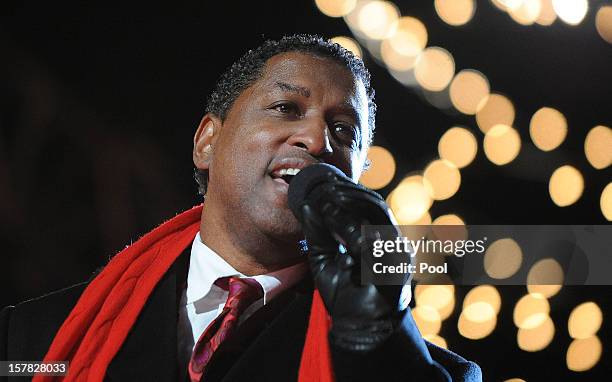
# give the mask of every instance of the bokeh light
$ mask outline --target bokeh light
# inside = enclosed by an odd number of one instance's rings
[[[514,122],[515,114],[515,110],[511,101],[506,97],[500,94],[494,93],[482,101],[483,105],[479,105],[479,109],[476,115],[476,120],[479,127],[482,132],[486,133],[494,126],[499,124],[503,125],[512,126]]]
[[[439,314],[437,310],[431,307],[426,305],[416,306],[412,311],[413,317],[421,334],[421,335],[438,334],[440,330],[441,326],[441,319]]]
[[[596,28],[600,36],[606,41],[612,45],[612,6],[608,5],[602,5],[599,9],[596,15],[596,23],[595,21]]]
[[[447,215],[442,215],[438,217],[434,220],[432,224],[435,225],[465,225],[465,222],[458,216],[454,214],[445,214]]]
[[[552,0],[553,7],[555,11],[559,18],[568,24],[573,25],[578,25],[584,18],[588,10],[588,4],[587,0]]]
[[[495,287],[491,285],[481,285],[475,287],[468,292],[465,297],[463,303],[463,309],[472,304],[480,302],[484,302],[490,305],[494,309],[495,315],[499,313],[501,306],[501,297],[499,293]]]
[[[485,154],[490,161],[497,165],[504,165],[514,160],[520,151],[521,145],[521,140],[517,131],[513,128],[507,125],[500,125],[502,124],[494,126],[489,130],[485,134],[483,146]]]
[[[513,314],[513,319],[516,326],[520,328],[528,329],[532,329],[537,327],[547,318],[550,311],[550,307],[547,299],[543,297],[536,295],[527,294],[520,299],[515,306]]]
[[[413,17],[404,16],[398,19],[394,28],[394,33],[388,40],[392,48],[401,55],[415,57],[426,47],[428,39],[428,34],[425,25],[420,20]]]
[[[606,185],[606,186],[602,192],[600,199],[600,208],[604,216],[608,221],[612,221],[612,181]]]
[[[590,130],[586,137],[584,147],[585,154],[587,159],[592,166],[597,169],[604,169],[612,164],[612,130],[608,126],[596,126]]]
[[[519,328],[517,335],[517,342],[520,349],[531,352],[539,351],[547,347],[553,340],[555,332],[555,327],[551,317],[546,316],[539,325],[532,328]]]
[[[584,188],[584,180],[582,174],[575,168],[568,165],[560,167],[553,172],[549,182],[549,191],[551,198],[555,204],[561,207],[569,206],[577,201],[582,195]]]
[[[457,110],[465,114],[472,115],[476,114],[478,108],[484,106],[483,102],[489,95],[490,89],[488,80],[483,74],[476,70],[466,69],[456,74],[450,85],[450,98],[453,105]]]
[[[424,182],[432,198],[436,200],[444,200],[453,196],[459,189],[461,182],[461,176],[459,171],[453,163],[444,159],[438,159],[429,164],[424,171]]]
[[[454,60],[451,54],[443,48],[437,47],[429,47],[422,52],[417,58],[415,66],[415,77],[419,85],[427,90],[434,91],[440,91],[447,87],[453,77],[455,68]]]
[[[511,378],[504,381],[505,382],[526,382],[526,381],[520,378]]]
[[[568,331],[570,336],[575,339],[585,339],[595,335],[602,325],[603,317],[600,307],[595,302],[585,302],[574,308],[570,314],[568,321]]]
[[[447,285],[434,285],[418,284],[415,288],[415,300],[417,306],[428,306],[437,310],[441,320],[444,320],[450,316],[454,309],[455,305],[455,292],[454,285],[451,284]]]
[[[588,370],[597,364],[601,357],[602,351],[602,344],[597,335],[586,339],[579,339],[572,341],[568,348],[566,356],[566,363],[569,370],[580,372]]]
[[[478,322],[470,321],[462,311],[457,324],[459,332],[462,336],[466,338],[475,340],[484,338],[491,334],[495,328],[497,323],[497,316],[493,316],[490,320],[482,322]]]
[[[541,0],[541,10],[540,14],[536,20],[536,23],[540,25],[547,26],[552,25],[556,19],[557,16],[555,12],[552,4],[552,0]]]
[[[438,15],[443,21],[452,26],[458,26],[466,24],[473,17],[476,6],[474,0],[435,0],[434,3],[435,10]]]
[[[370,39],[381,40],[389,37],[394,33],[399,17],[399,11],[395,5],[388,1],[372,1],[360,8],[358,18],[358,29]]]
[[[316,5],[321,12],[330,17],[341,17],[346,15],[352,11],[355,7],[357,0],[315,0]]]
[[[359,180],[360,183],[367,187],[375,190],[380,189],[388,185],[393,178],[396,170],[396,163],[391,153],[383,147],[379,146],[372,146],[369,150],[367,156],[370,163],[370,168],[366,171],[363,172]]]
[[[467,320],[474,322],[486,322],[492,319],[496,316],[496,312],[492,306],[486,302],[480,301],[468,305],[464,307],[463,312]]]
[[[420,219],[429,209],[433,201],[428,190],[425,185],[423,177],[419,175],[414,175],[406,178],[389,194],[387,201],[399,224],[412,224]]]
[[[544,151],[550,151],[556,148],[565,140],[567,133],[567,122],[565,117],[556,109],[548,107],[543,107],[536,112],[532,117],[530,123],[530,135],[533,142],[538,148]]]
[[[477,153],[478,144],[474,135],[467,129],[460,127],[452,127],[443,134],[438,144],[438,152],[440,157],[453,163],[456,167],[461,168],[465,167],[473,161]]]
[[[343,36],[336,36],[338,37],[333,37],[331,40],[336,43],[340,45],[346,49],[350,51],[355,55],[359,57],[362,57],[362,51],[358,43],[353,39],[349,37]]]
[[[510,238],[504,238],[495,241],[486,250],[484,258],[484,267],[485,271],[491,278],[498,279],[505,279],[510,277],[516,273],[520,268],[523,258],[522,250],[516,241]]]
[[[547,298],[554,296],[560,290],[563,283],[564,275],[561,265],[554,258],[546,258],[538,261],[532,266],[527,275],[527,286],[529,293],[541,296]]]
[[[540,15],[542,7],[540,0],[522,0],[518,6],[513,8],[508,8],[508,13],[514,21],[520,24],[525,25],[529,25],[533,24],[537,20]]]

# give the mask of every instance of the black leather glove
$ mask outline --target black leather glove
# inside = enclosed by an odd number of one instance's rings
[[[402,286],[387,286],[361,285],[360,276],[360,257],[363,246],[367,244],[367,239],[361,235],[361,225],[393,221],[387,215],[388,209],[383,199],[376,193],[355,184],[331,183],[322,191],[334,197],[324,197],[323,200],[334,200],[321,206],[317,209],[307,203],[302,206],[303,228],[309,251],[309,261],[315,284],[332,319],[332,326],[329,339],[331,344],[350,351],[362,351],[366,352],[375,348],[389,338],[401,320],[402,314],[397,307]],[[331,220],[345,219],[345,230],[333,238],[326,226]],[[339,242],[346,248],[346,253],[340,253]],[[356,217],[355,211],[359,212],[360,219]]]

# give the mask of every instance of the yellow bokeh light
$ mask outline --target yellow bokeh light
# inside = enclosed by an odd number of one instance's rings
[[[382,43],[380,47],[380,52],[383,60],[386,66],[391,69],[400,72],[409,70],[413,68],[415,64],[416,60],[416,56],[411,56],[403,55],[393,48],[391,44],[389,39],[385,39]]]
[[[482,322],[478,322],[470,321],[462,311],[462,313],[459,318],[457,326],[460,334],[466,338],[475,340],[484,338],[492,333],[496,326],[497,322],[497,316],[493,316],[490,320]]]
[[[596,126],[589,131],[585,140],[584,149],[586,157],[590,164],[597,169],[604,169],[612,164],[612,130],[608,127],[599,125],[601,126]]]
[[[495,287],[491,285],[480,285],[470,290],[466,295],[463,302],[463,309],[475,303],[484,302],[491,306],[496,314],[498,314],[501,307],[501,297],[499,293]]]
[[[538,295],[542,297],[549,298],[557,294],[561,289],[563,285],[557,284],[546,285],[538,284],[528,284],[527,287],[529,293],[531,294]]]
[[[522,263],[523,255],[521,248],[512,238],[505,238],[494,241],[487,249],[484,258],[484,267],[485,271],[491,278],[498,279],[505,279],[510,277],[518,271]]]
[[[448,214],[437,217],[433,222],[431,229],[432,234],[430,238],[444,241],[449,240],[455,241],[466,240],[468,236],[467,228],[461,218],[453,214]]]
[[[555,170],[552,175],[549,182],[549,191],[551,198],[555,204],[561,207],[568,206],[576,202],[582,195],[584,188],[584,180],[582,175],[576,168],[566,165]]]
[[[424,339],[436,345],[445,349],[448,349],[448,346],[446,340],[442,337],[436,334],[429,334],[423,336]]]
[[[454,214],[445,214],[447,215],[442,215],[438,217],[434,220],[432,224],[435,225],[465,225],[465,222],[458,216]]]
[[[394,33],[399,17],[399,12],[396,6],[392,3],[388,1],[372,1],[360,8],[358,18],[358,27],[361,32],[365,34],[369,39],[380,40],[390,37]]]
[[[601,6],[596,15],[596,23],[595,21],[596,28],[600,36],[606,41],[612,45],[612,6],[608,5]]]
[[[571,313],[568,320],[568,330],[571,337],[575,339],[585,339],[595,335],[602,325],[603,317],[600,307],[595,302],[585,302],[574,308]]]
[[[568,24],[573,25],[578,25],[584,18],[588,10],[588,4],[587,0],[552,0],[553,8],[558,16],[562,20]]]
[[[406,71],[412,69],[416,63],[416,58],[426,46],[428,37],[426,28],[420,20],[412,17],[402,17],[396,21],[393,34],[382,42],[381,47],[381,53],[383,60],[388,67],[397,71]]]
[[[388,203],[396,218],[399,224],[412,224],[422,218],[424,214],[428,211],[433,201],[428,190],[425,185],[423,177],[419,175],[414,175],[406,178],[392,191],[388,197]]]
[[[561,288],[563,282],[564,276],[563,270],[561,266],[555,259],[550,258],[546,258],[540,260],[533,265],[529,271],[527,277],[527,287],[530,294],[538,295],[547,298],[554,296]]]
[[[482,101],[483,105],[479,105],[478,111],[476,114],[476,120],[479,127],[482,132],[486,133],[494,126],[499,124],[503,125],[512,126],[515,118],[515,110],[511,101],[506,97],[502,95],[494,93]]]
[[[427,305],[417,306],[412,310],[413,317],[421,335],[438,334],[441,327],[441,319],[439,314],[437,310]]]
[[[488,80],[483,74],[475,70],[465,69],[456,74],[450,85],[450,98],[453,105],[458,111],[468,115],[473,115],[477,113],[479,107],[485,106],[483,102],[489,95],[490,89]]]
[[[524,25],[531,25],[537,20],[540,15],[541,11],[541,0],[522,0],[519,6],[515,8],[508,9],[508,12],[512,19],[518,23]]]
[[[458,26],[466,24],[473,17],[476,6],[474,0],[435,0],[434,5],[436,12],[441,19],[448,24],[454,26]]]
[[[448,318],[453,311],[455,306],[455,296],[454,285],[434,285],[418,284],[415,288],[415,300],[417,306],[428,306],[437,310],[442,321]]]
[[[468,305],[464,307],[463,312],[468,320],[479,323],[486,322],[492,319],[496,314],[495,309],[488,303],[483,301],[479,301]]]
[[[351,52],[358,57],[362,57],[362,52],[360,47],[358,43],[353,39],[349,37],[342,36],[338,36],[333,38],[330,40],[340,45]]]
[[[540,25],[547,26],[551,25],[555,21],[557,17],[552,4],[552,0],[541,0],[541,11],[538,17],[535,22]]]
[[[600,199],[600,208],[604,216],[608,221],[612,221],[612,181],[603,189]]]
[[[485,134],[483,146],[485,154],[490,161],[497,165],[504,165],[514,160],[519,153],[521,148],[521,140],[517,131],[513,128],[507,125],[500,125],[502,124],[494,126],[489,130]]]
[[[555,327],[551,318],[547,316],[538,326],[531,328],[519,328],[517,335],[517,342],[520,349],[531,352],[539,351],[547,347],[552,342],[555,332]]]
[[[405,56],[416,57],[425,47],[427,45],[428,35],[426,28],[420,20],[413,17],[404,16],[397,20],[393,35],[388,40],[392,48],[400,54]]]
[[[417,58],[415,65],[415,77],[419,85],[427,90],[434,91],[440,91],[447,87],[454,75],[455,65],[452,55],[444,49],[439,47],[429,47],[422,52]]]
[[[526,382],[526,381],[520,378],[510,378],[512,379],[508,379],[503,382]]]
[[[321,12],[330,17],[341,17],[346,15],[352,11],[355,7],[357,0],[315,0],[316,5]]]
[[[586,339],[578,339],[573,341],[568,348],[566,356],[566,363],[569,370],[580,372],[588,370],[597,364],[601,357],[602,351],[602,344],[597,335]]]
[[[459,189],[461,182],[461,176],[459,171],[453,163],[444,159],[440,159],[434,161],[428,165],[424,172],[424,182],[432,198],[436,200],[444,200],[453,196]]]
[[[531,329],[537,327],[547,318],[550,311],[548,300],[540,296],[536,295],[527,294],[520,299],[515,306],[513,314],[513,319],[516,326],[520,328]]]
[[[363,172],[360,178],[360,183],[367,187],[375,190],[380,189],[388,185],[393,178],[396,170],[396,166],[395,161],[391,153],[386,149],[380,146],[372,146],[369,150],[367,156],[370,163],[370,167],[367,171]]]
[[[567,122],[562,113],[553,108],[547,107],[543,107],[536,112],[532,117],[530,123],[530,135],[533,142],[538,148],[544,151],[550,151],[558,147],[564,140],[567,134]]]
[[[467,129],[460,127],[452,127],[443,134],[438,144],[438,152],[441,158],[445,159],[453,163],[456,167],[461,168],[465,167],[473,161],[477,153],[478,145],[475,136]]]

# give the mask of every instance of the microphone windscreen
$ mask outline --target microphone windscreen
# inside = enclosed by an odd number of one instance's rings
[[[318,186],[323,183],[330,181],[334,179],[348,182],[352,182],[341,170],[334,166],[323,163],[319,163],[308,166],[302,169],[298,174],[294,176],[289,185],[288,196],[288,201],[289,207],[297,218],[301,221],[301,207],[305,199],[309,198],[312,191]]]

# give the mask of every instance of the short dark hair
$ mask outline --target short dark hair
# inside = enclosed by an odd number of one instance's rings
[[[206,107],[206,113],[210,113],[218,117],[223,121],[234,103],[241,93],[259,79],[263,73],[263,69],[267,61],[272,57],[285,52],[304,52],[333,60],[347,68],[357,78],[361,80],[364,85],[368,99],[369,118],[368,123],[370,135],[367,142],[371,143],[375,127],[376,104],[374,99],[375,92],[370,83],[370,74],[361,59],[348,50],[336,43],[317,35],[301,34],[297,34],[283,37],[279,40],[268,40],[258,47],[246,53],[221,75],[214,90],[208,99]],[[205,195],[208,181],[208,171],[196,169],[194,177],[198,185],[198,190],[201,195]]]

